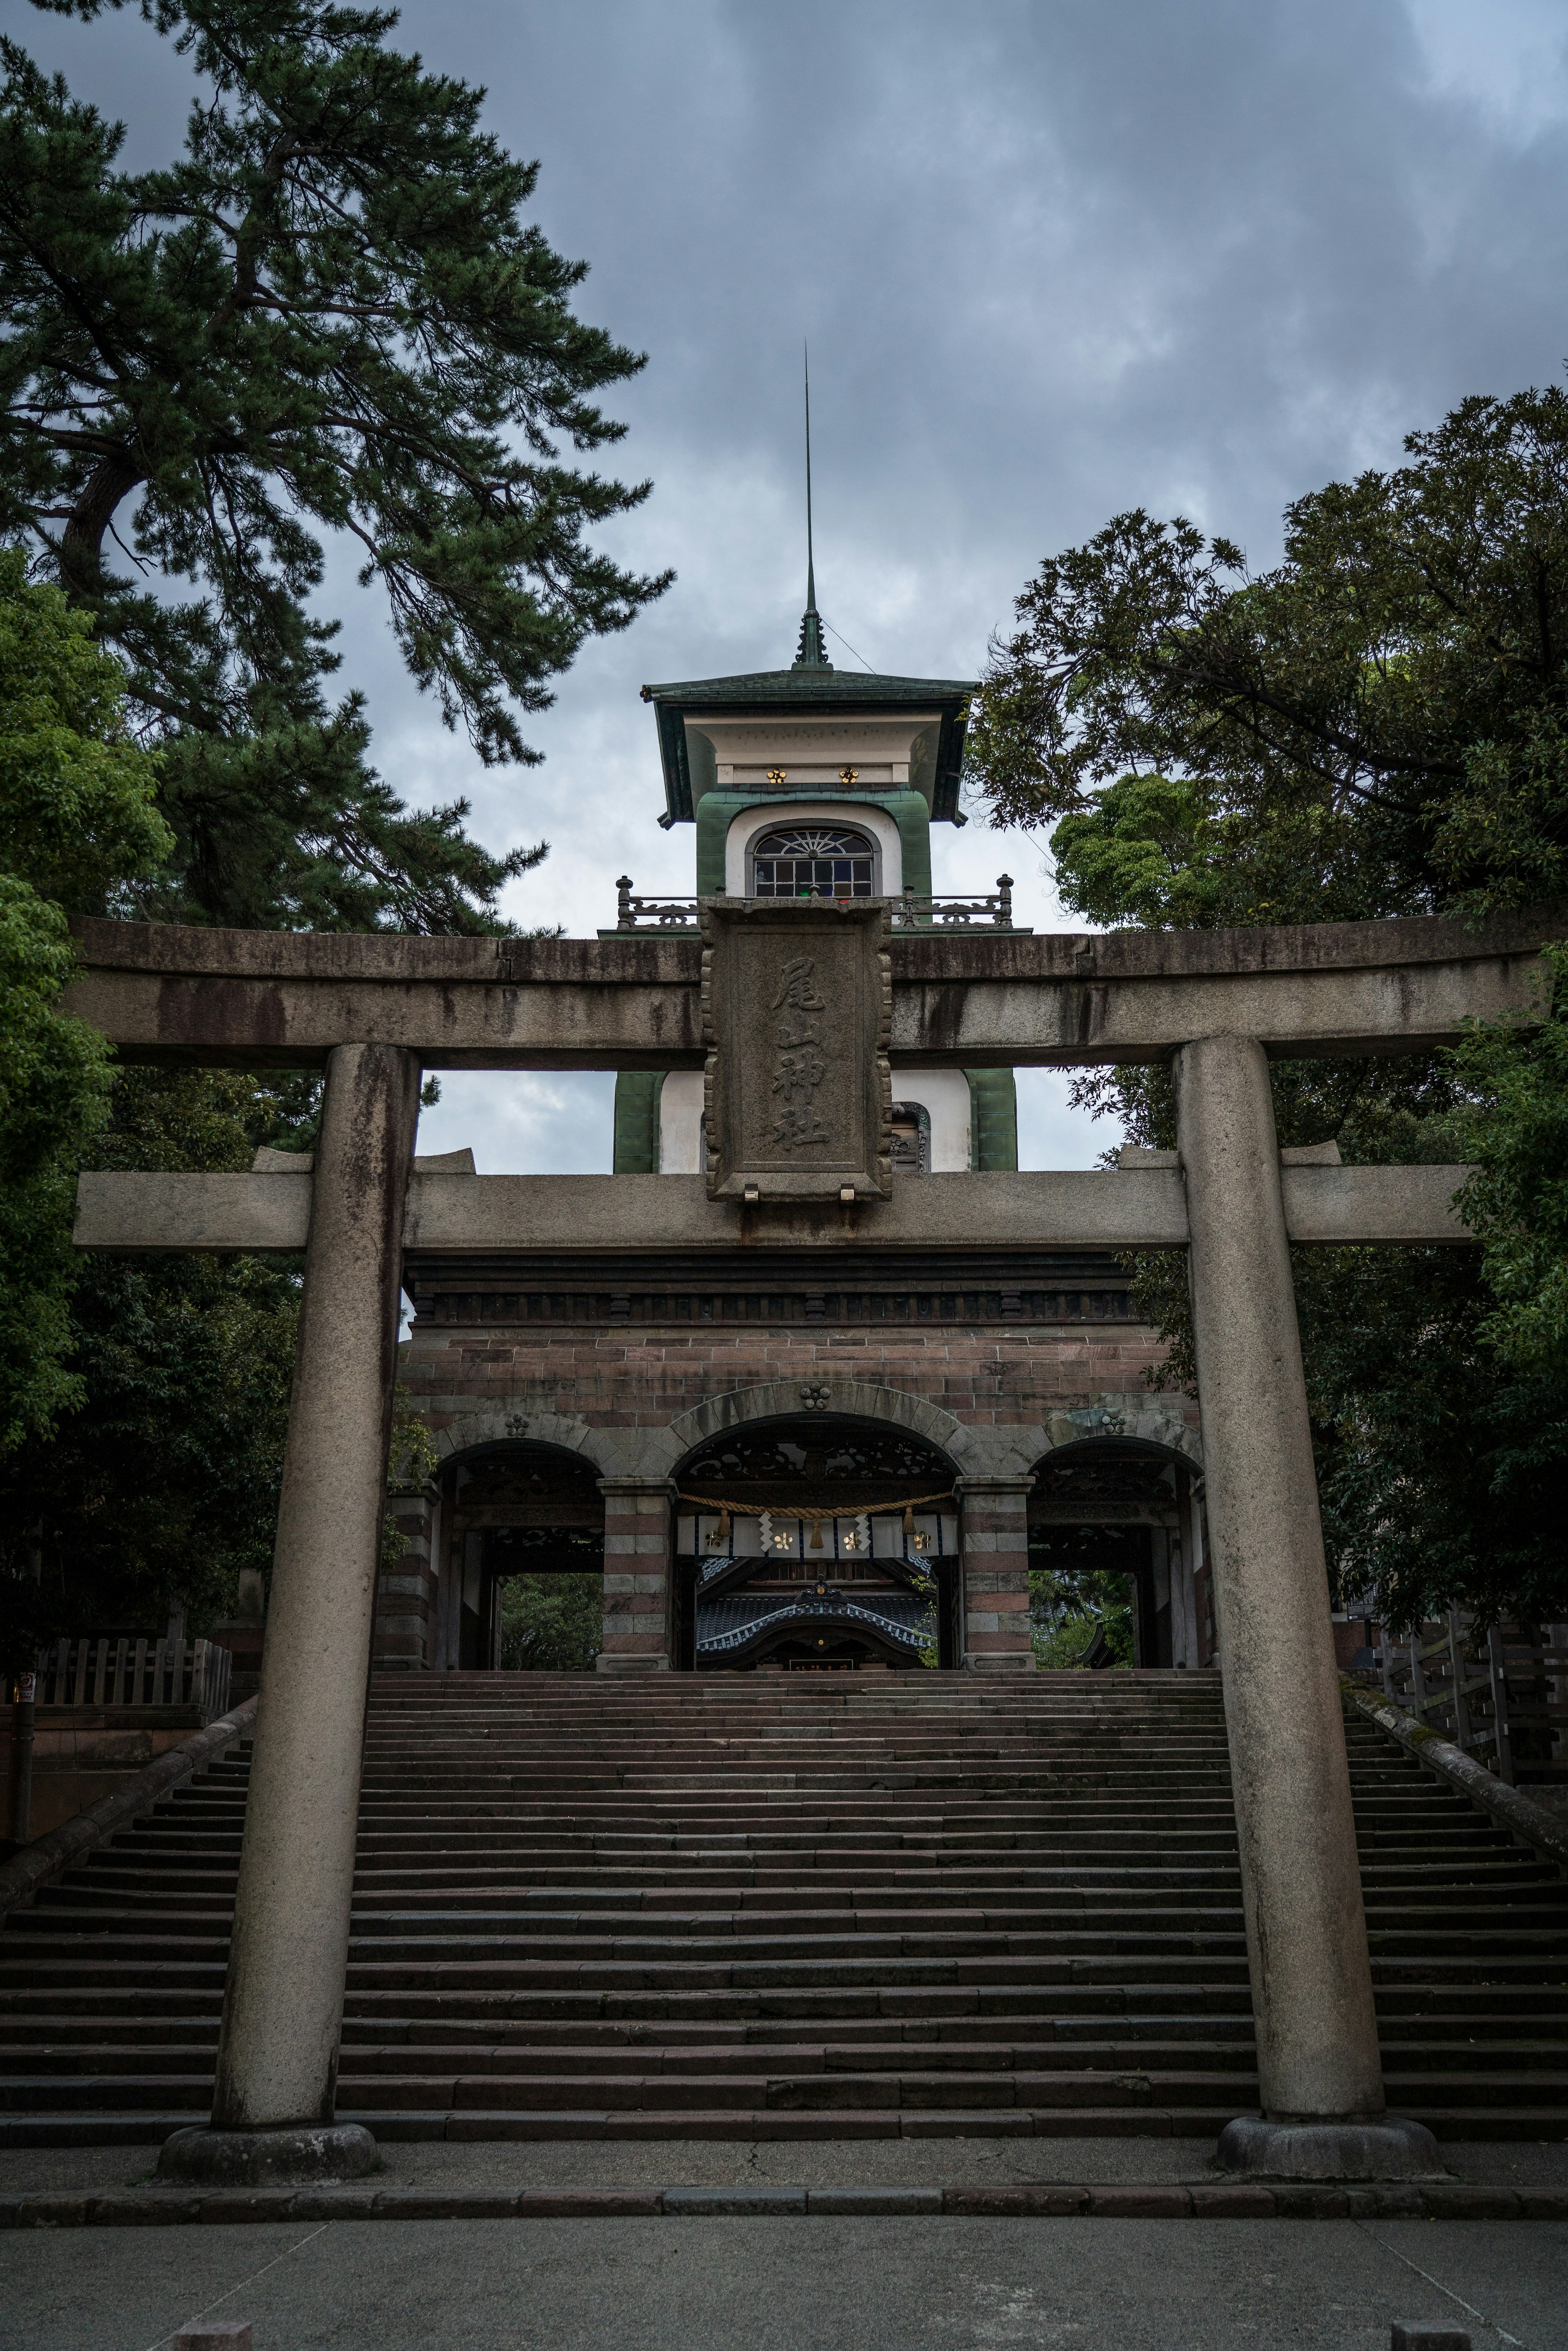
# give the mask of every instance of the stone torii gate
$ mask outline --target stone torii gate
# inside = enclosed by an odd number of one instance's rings
[[[481,1249],[748,1242],[763,1248],[990,1234],[1033,1245],[1188,1248],[1209,1516],[1263,2112],[1230,2125],[1221,2147],[1234,2166],[1306,2176],[1403,2176],[1440,2168],[1427,2132],[1385,2114],[1289,1242],[1464,1240],[1449,1204],[1463,1170],[1281,1165],[1268,1058],[1419,1051],[1453,1040],[1465,1019],[1530,1013],[1538,1003],[1541,946],[1563,922],[1519,915],[1477,932],[1435,919],[1208,933],[887,936],[877,906],[709,901],[705,947],[693,939],[468,940],[202,931],[80,920],[73,925],[82,971],[66,1001],[133,1061],[324,1070],[324,1107],[312,1175],[83,1176],[76,1238],[82,1247],[305,1249],[304,1296],[277,1538],[273,1593],[210,2129],[180,2132],[163,2152],[165,2175],[235,2179],[342,2176],[374,2160],[369,2134],[332,2120],[402,1249]],[[715,1161],[707,1177],[490,1178],[414,1173],[412,1153],[422,1069],[707,1067]],[[1172,1061],[1179,1112],[1176,1163],[1092,1175],[946,1176],[891,1188],[883,1144],[890,1061],[971,1067]]]

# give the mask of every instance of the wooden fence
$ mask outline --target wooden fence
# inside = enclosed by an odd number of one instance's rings
[[[36,1695],[38,1705],[116,1707],[135,1706],[196,1706],[208,1722],[227,1712],[233,1656],[227,1649],[204,1640],[172,1642],[141,1636],[89,1635],[77,1640],[65,1639],[39,1653]]]
[[[1472,1755],[1508,1784],[1568,1785],[1568,1625],[1527,1629],[1502,1624],[1479,1634],[1469,1614],[1456,1610],[1441,1620],[1427,1620],[1396,1636],[1385,1629],[1380,1656],[1385,1696],[1427,1726]]]

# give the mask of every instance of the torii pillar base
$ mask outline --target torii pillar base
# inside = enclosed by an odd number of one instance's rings
[[[216,2187],[252,2188],[336,2182],[361,2178],[375,2168],[379,2153],[371,2132],[358,2125],[335,2123],[287,2128],[225,2130],[196,2126],[178,2130],[162,2145],[157,2168],[159,2180]]]
[[[1417,2181],[1448,2178],[1434,2135],[1418,2122],[1385,2113],[1372,2120],[1274,2122],[1259,2116],[1236,2118],[1221,2133],[1218,2154],[1219,2167],[1238,2176],[1260,2179]]]

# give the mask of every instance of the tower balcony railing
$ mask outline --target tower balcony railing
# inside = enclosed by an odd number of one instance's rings
[[[907,890],[889,899],[894,930],[990,929],[1011,933],[1029,930],[1014,924],[1012,913],[1012,876],[998,876],[994,892],[978,893],[929,893]],[[636,893],[631,876],[619,876],[616,932],[690,932],[697,929],[699,900],[693,897],[653,897]],[[801,895],[820,895],[827,893],[803,892]]]

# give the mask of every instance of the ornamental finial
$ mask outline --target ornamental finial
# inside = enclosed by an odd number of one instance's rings
[[[816,609],[814,573],[810,429],[809,346],[805,350],[804,379],[806,448],[806,493],[808,537],[808,574],[806,609],[802,617],[797,653],[793,666],[832,668],[825,651],[821,619]]]

